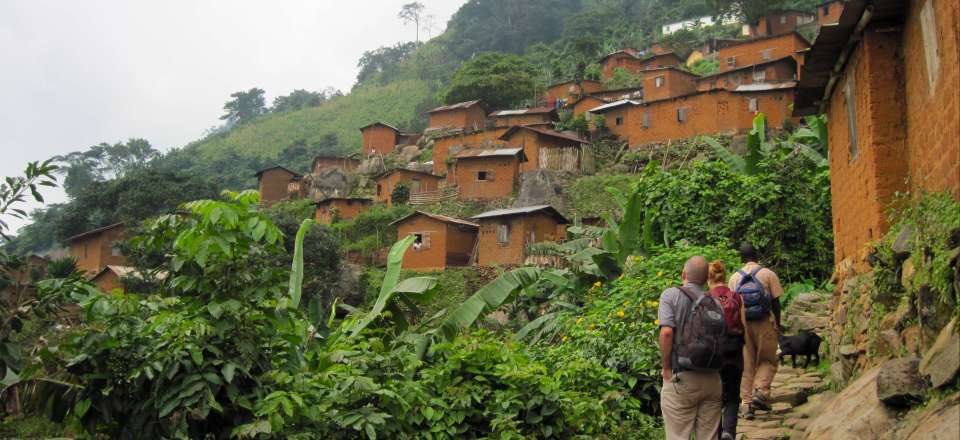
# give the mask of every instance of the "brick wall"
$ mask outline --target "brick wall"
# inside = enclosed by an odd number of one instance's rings
[[[386,155],[392,152],[396,144],[396,131],[389,127],[377,124],[364,128],[362,131],[363,154],[366,156],[375,155]]]
[[[122,255],[114,255],[114,246],[123,240],[125,229],[121,227],[116,227],[96,234],[80,238],[70,243],[70,255],[77,259],[77,268],[83,272],[96,273],[107,265],[126,265],[128,260]]]
[[[468,108],[461,108],[430,113],[429,124],[429,129],[458,128],[469,130],[478,130],[484,128],[487,114],[485,110],[479,105],[475,105]]]
[[[518,157],[482,157],[458,159],[456,164],[455,181],[458,186],[458,198],[462,200],[491,200],[505,198],[513,192],[518,179],[519,169]],[[480,171],[488,172],[487,180],[480,181],[477,176]]]
[[[528,244],[545,241],[556,241],[559,237],[560,225],[554,218],[544,214],[538,213],[530,215],[522,215],[480,220],[480,227],[477,265],[490,266],[512,264],[522,264],[525,256],[525,249]],[[498,243],[498,227],[502,224],[509,224],[509,243]]]
[[[735,89],[737,86],[758,83],[779,82],[793,80],[797,79],[797,74],[794,61],[793,63],[790,58],[785,58],[775,62],[746,69],[729,71],[700,78],[696,82],[698,91],[707,91],[719,88],[731,90]],[[762,81],[754,81],[761,78],[755,75],[755,72],[763,72]]]
[[[956,199],[960,199],[960,108],[960,76],[957,71],[960,64],[958,42],[958,2],[954,0],[910,0],[901,49],[905,60],[903,70],[906,92],[906,123],[910,189],[914,191],[926,190],[933,191],[950,190]],[[932,2],[929,7],[933,20],[929,35],[935,42],[936,49],[924,44],[922,11],[927,2]],[[937,66],[934,85],[930,86],[926,56],[926,50],[936,51]]]
[[[636,72],[645,70],[679,66],[683,61],[675,53],[669,52],[667,53],[660,53],[642,60],[641,61]]]
[[[817,6],[817,12],[818,16],[817,20],[820,25],[837,23],[843,10],[843,3],[839,0]]]
[[[109,292],[116,289],[123,290],[123,285],[118,275],[110,269],[91,280],[94,285],[102,292]]]
[[[432,155],[433,165],[432,172],[437,175],[444,175],[448,174],[448,167],[447,160],[449,156],[450,149],[454,147],[470,148],[491,147],[506,144],[498,138],[505,133],[509,128],[501,127],[499,128],[487,129],[479,131],[449,135],[433,139]]]
[[[791,32],[780,36],[759,38],[720,48],[718,52],[719,68],[720,72],[724,72],[748,65],[756,64],[789,56],[795,57],[799,63],[799,57],[796,52],[810,46],[799,34]],[[733,65],[728,61],[733,56]]]
[[[606,125],[611,132],[627,142],[631,147],[651,143],[659,143],[687,138],[699,135],[750,130],[755,113],[750,109],[750,100],[755,100],[758,111],[766,114],[768,127],[781,127],[790,117],[790,105],[792,101],[793,89],[771,91],[738,93],[722,90],[699,93],[685,97],[663,100],[632,106],[622,106],[606,112]],[[686,122],[678,121],[678,112],[681,108],[686,109]],[[622,125],[615,125],[618,117],[622,118]],[[644,120],[649,121],[649,127],[644,127]]]
[[[366,201],[358,199],[329,199],[318,203],[315,214],[315,218],[318,223],[325,224],[329,224],[333,223],[333,215],[335,212],[338,220],[350,220],[369,208],[372,204],[372,201]]]
[[[288,185],[291,181],[294,175],[288,171],[280,168],[275,168],[264,171],[260,174],[259,179],[260,205],[268,207],[280,201],[288,199]]]
[[[829,136],[831,171],[831,184],[835,258],[837,262],[849,257],[856,257],[865,243],[879,238],[888,227],[884,213],[895,192],[904,189],[903,180],[906,164],[904,160],[903,87],[897,67],[898,38],[895,33],[880,33],[868,27],[860,46],[853,53],[843,75],[838,82],[830,99],[827,115],[830,125]],[[854,103],[856,142],[852,142],[848,97]]]
[[[630,72],[638,72],[644,66],[642,61],[628,54],[621,53],[610,56],[604,60],[601,76],[603,80],[608,80],[613,77],[614,71],[618,68],[622,68]]]
[[[398,183],[403,182],[407,184],[411,194],[428,191],[436,191],[439,186],[440,177],[401,169],[398,169],[386,175],[376,179],[376,191],[374,199],[376,203],[384,203],[392,207],[391,195],[394,188]]]
[[[643,72],[643,77],[644,99],[650,101],[664,99],[691,93],[696,90],[695,80],[696,76],[686,72],[676,69],[667,68]]]
[[[552,105],[557,99],[572,99],[582,94],[574,81],[570,81],[563,83],[554,85],[547,89],[544,97],[548,105]],[[588,94],[602,90],[603,86],[599,81],[585,80],[581,83],[584,94]]]
[[[418,250],[411,246],[404,255],[402,267],[406,269],[421,270],[429,270],[442,269],[450,265],[464,265],[469,258],[476,236],[476,230],[467,226],[458,226],[423,215],[415,215],[398,224],[398,239],[410,235],[421,234],[423,244]]]
[[[498,116],[493,118],[494,126],[498,128],[508,128],[517,125],[531,125],[550,124],[553,120],[553,114],[549,113],[538,113],[534,114],[526,114],[503,116]]]

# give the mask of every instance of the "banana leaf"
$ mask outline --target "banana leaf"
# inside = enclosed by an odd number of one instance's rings
[[[394,288],[397,287],[402,263],[403,256],[407,249],[414,241],[415,237],[411,235],[404,238],[395,243],[391,248],[388,254],[387,263],[387,269],[383,281],[379,295],[372,309],[350,329],[350,337],[356,336],[359,333],[378,317],[388,305],[394,293]]]
[[[728,165],[731,169],[739,172],[743,172],[746,166],[745,161],[743,158],[735,154],[722,145],[717,141],[711,137],[703,137],[704,142],[711,146],[718,157]]]
[[[288,292],[289,298],[288,307],[294,309],[298,308],[302,295],[302,287],[304,275],[303,250],[303,244],[306,232],[316,223],[311,219],[304,219],[297,232],[295,240],[295,247],[290,276]]]
[[[534,267],[522,267],[510,271],[501,275],[496,279],[481,288],[446,317],[440,327],[443,337],[448,340],[454,338],[461,330],[471,326],[481,314],[494,310],[499,307],[521,290],[538,282],[541,277],[542,269]]]

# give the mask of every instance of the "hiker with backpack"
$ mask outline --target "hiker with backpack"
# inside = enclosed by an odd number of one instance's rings
[[[745,419],[752,419],[756,410],[770,410],[770,386],[777,371],[778,365],[777,351],[780,328],[780,303],[779,298],[783,293],[783,289],[775,272],[760,265],[758,253],[752,244],[744,243],[739,250],[744,266],[730,277],[728,287],[739,295],[743,303],[744,330],[743,369],[740,392],[744,405],[742,409]]]
[[[720,260],[715,260],[709,264],[708,277],[709,294],[720,301],[724,316],[726,337],[721,350],[722,364],[720,370],[720,375],[722,387],[722,397],[721,440],[733,440],[736,435],[737,420],[740,403],[740,389],[743,367],[744,324],[742,318],[742,301],[739,295],[727,287],[726,268]]]
[[[685,263],[682,274],[683,285],[666,289],[660,296],[658,315],[660,330],[659,342],[661,351],[663,381],[660,398],[667,440],[688,440],[694,431],[697,439],[713,439],[718,437],[721,414],[721,383],[719,371],[721,364],[721,348],[725,337],[726,327],[720,302],[705,292],[703,287],[707,280],[707,260],[701,256],[694,256]]]

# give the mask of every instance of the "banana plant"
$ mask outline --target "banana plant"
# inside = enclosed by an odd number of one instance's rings
[[[707,136],[700,138],[713,149],[718,158],[726,163],[732,170],[749,175],[756,175],[759,171],[759,163],[771,154],[779,150],[794,152],[803,155],[813,161],[819,167],[824,168],[828,166],[828,160],[820,151],[828,151],[827,144],[827,129],[825,116],[814,116],[805,118],[806,127],[797,128],[786,140],[775,142],[768,142],[766,138],[766,119],[764,114],[760,113],[753,120],[752,128],[748,133],[746,139],[746,155],[740,156],[732,152],[721,144],[714,138]]]

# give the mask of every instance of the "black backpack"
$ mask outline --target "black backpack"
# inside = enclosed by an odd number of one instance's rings
[[[722,366],[721,350],[726,336],[726,324],[721,304],[717,299],[706,293],[698,296],[683,287],[678,288],[690,301],[690,306],[685,312],[684,318],[675,339],[674,350],[677,371],[691,370],[696,371],[716,371]]]
[[[738,272],[741,277],[735,288],[736,293],[740,294],[744,305],[746,321],[756,321],[769,317],[772,309],[772,300],[765,290],[763,283],[755,276],[763,267],[758,267],[749,274],[740,269]]]

